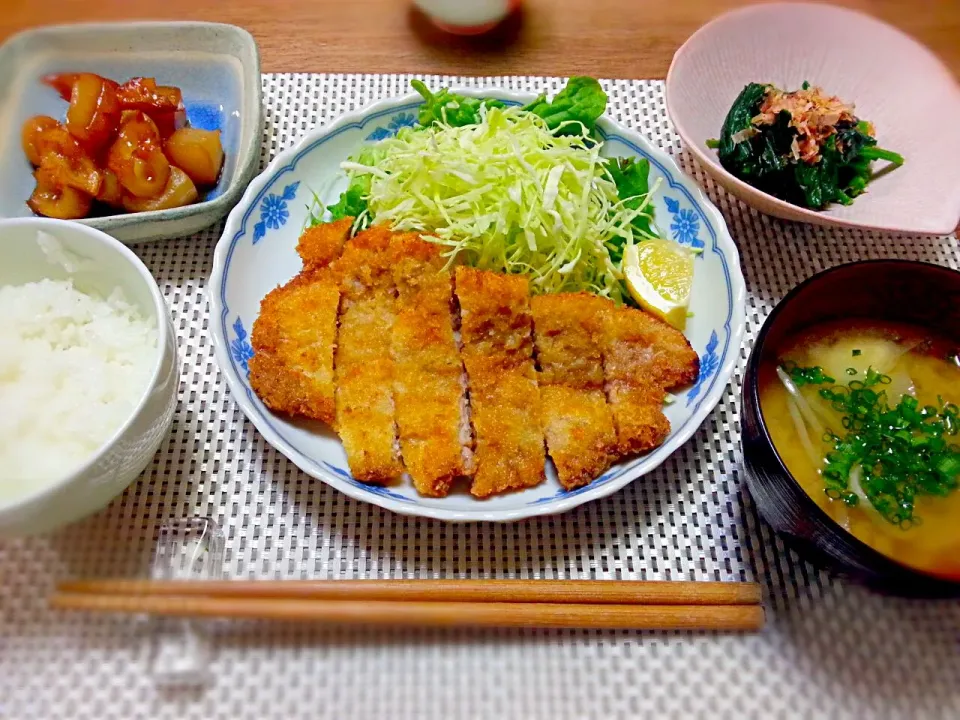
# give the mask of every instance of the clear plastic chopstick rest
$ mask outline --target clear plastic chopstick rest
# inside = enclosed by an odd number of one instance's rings
[[[150,617],[149,624],[148,673],[157,685],[169,688],[204,685],[211,681],[210,666],[213,658],[212,645],[208,636],[209,622],[175,617]],[[161,527],[151,569],[151,579],[198,580],[222,579],[223,574],[224,536],[218,525],[212,519],[196,517],[168,522]]]

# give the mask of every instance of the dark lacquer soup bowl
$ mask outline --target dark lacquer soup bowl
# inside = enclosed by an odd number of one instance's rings
[[[742,445],[748,488],[764,519],[774,527],[791,547],[818,565],[825,566],[836,573],[892,593],[916,596],[960,596],[960,577],[953,572],[945,574],[916,569],[882,554],[849,532],[814,501],[789,470],[773,439],[761,405],[761,369],[778,362],[780,349],[798,335],[824,324],[851,321],[901,323],[931,331],[960,348],[960,272],[931,264],[897,260],[877,260],[842,265],[817,274],[793,289],[776,307],[762,327],[752,351],[745,374],[742,399]],[[960,541],[960,515],[955,526]],[[960,444],[960,436],[953,436],[949,441]]]

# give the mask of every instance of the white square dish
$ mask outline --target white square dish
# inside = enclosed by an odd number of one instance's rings
[[[34,213],[25,205],[34,185],[30,166],[20,146],[20,127],[28,117],[42,113],[63,119],[67,105],[53,90],[41,84],[40,78],[50,72],[90,71],[121,82],[133,76],[156,77],[160,84],[178,86],[182,91],[190,125],[207,129],[220,129],[225,156],[224,167],[218,184],[202,195],[199,203],[176,209],[94,217],[78,221],[108,233],[127,243],[190,235],[216,222],[234,206],[258,168],[263,121],[259,52],[252,36],[241,28],[224,24],[192,22],[134,22],[45,27],[20,33],[0,46],[0,217],[30,217]]]

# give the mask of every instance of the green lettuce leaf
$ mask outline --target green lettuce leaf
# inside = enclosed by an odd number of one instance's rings
[[[410,85],[425,99],[418,112],[418,121],[421,126],[426,127],[435,123],[444,123],[453,127],[460,127],[479,123],[481,107],[494,108],[501,108],[505,107],[503,102],[493,99],[478,99],[456,94],[445,88],[433,93],[420,80],[413,80]]]
[[[645,158],[610,158],[605,163],[606,169],[616,186],[619,198],[627,209],[636,210],[643,204],[649,193],[649,161]],[[654,224],[654,209],[652,203],[648,203],[640,214],[631,221],[632,227],[644,236],[657,236]],[[615,238],[607,243],[613,261],[618,262],[622,258],[623,238]]]
[[[562,91],[556,95],[552,101],[547,101],[546,96],[542,95],[523,109],[538,115],[545,120],[549,128],[563,134],[581,134],[584,128],[591,131],[595,128],[596,122],[606,109],[607,96],[596,79],[588,77],[572,77]]]
[[[339,220],[345,217],[358,217],[367,210],[367,197],[370,187],[370,176],[358,176],[353,178],[346,191],[342,193],[337,203],[328,207],[331,222]]]
[[[351,178],[349,186],[341,195],[336,203],[325,208],[330,214],[330,222],[347,217],[359,218],[364,217],[359,227],[366,227],[373,220],[369,213],[367,200],[370,191],[371,179],[369,175],[356,175]],[[376,145],[365,145],[354,155],[350,159],[355,162],[365,165],[375,166],[384,155],[384,151]]]

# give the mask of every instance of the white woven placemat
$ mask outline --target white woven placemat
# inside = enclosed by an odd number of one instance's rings
[[[657,471],[612,496],[561,516],[505,525],[454,525],[404,518],[350,499],[307,477],[265,443],[227,394],[213,357],[204,289],[220,225],[195,237],[143,246],[137,250],[156,276],[174,316],[182,366],[179,404],[170,437],[145,475],[105,511],[54,536],[0,542],[0,718],[194,719],[289,718],[622,718],[649,717],[772,718],[960,718],[960,603],[894,600],[832,580],[786,550],[760,519],[744,490],[739,460],[739,370],[729,391],[698,433]],[[146,678],[142,626],[134,619],[50,613],[43,600],[55,580],[71,575],[139,574],[148,567],[157,530],[164,520],[191,515],[213,516],[226,534],[226,570],[230,575],[265,577],[555,577],[647,579],[760,580],[767,592],[769,627],[757,636],[614,632],[381,632],[274,625],[225,626],[216,631],[212,686],[200,691],[161,692]],[[717,188],[684,152],[667,119],[661,82],[608,81],[611,115],[675,155],[723,212],[741,251],[748,290],[747,333],[752,339],[769,310],[796,283],[823,268],[860,258],[902,257],[960,267],[960,244],[956,239],[895,236],[797,226],[760,216]],[[264,81],[267,121],[262,161],[297,141],[309,129],[380,98],[407,92],[409,76],[267,75]],[[446,84],[500,84],[516,90],[558,90],[560,80],[539,78],[442,79]]]

